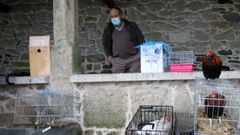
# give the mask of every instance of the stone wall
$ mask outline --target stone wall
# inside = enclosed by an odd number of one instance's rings
[[[0,74],[6,73],[21,72],[29,72],[29,57],[28,50],[29,40],[29,36],[42,35],[51,35],[51,39],[53,39],[53,13],[52,15],[53,6],[52,0],[39,0],[41,1],[33,0],[2,0],[0,1],[10,7],[10,12],[8,13],[0,12]]]
[[[123,0],[115,0],[117,5],[125,11],[126,9],[128,19],[137,23],[144,34],[145,38],[155,40],[164,40],[172,44],[174,51],[185,51],[193,50],[195,54],[205,54],[208,48],[212,49],[222,57],[224,65],[230,66],[231,70],[239,70],[240,66],[240,48],[239,50],[240,38],[240,0],[233,0],[233,4],[218,4],[218,0],[200,0],[202,1],[194,0],[189,1],[179,0],[170,0],[166,1],[152,0],[128,0],[127,2]],[[95,0],[90,1],[80,0],[79,3],[79,32],[80,40],[79,38],[81,54],[79,57],[83,63],[81,66],[82,68],[82,73],[98,73],[102,70],[101,66],[105,61],[102,45],[102,35],[103,29],[109,20],[109,18],[106,13],[106,8],[101,1]],[[201,65],[198,61],[195,69],[199,70]]]
[[[174,111],[179,112],[194,113],[194,104],[195,84],[194,80],[184,81],[178,80],[180,81],[157,81],[137,82],[101,83],[89,83],[79,84],[77,87],[80,93],[82,102],[81,114],[81,123],[83,131],[88,135],[100,134],[103,135],[108,135],[112,134],[117,135],[123,135],[126,128],[140,105],[167,105],[174,106]],[[238,81],[231,80],[232,85],[237,88],[240,84],[240,82]],[[192,122],[187,124],[193,124]]]
[[[172,44],[174,51],[189,50],[193,50],[195,54],[199,54],[205,53],[208,48],[214,49],[223,59],[223,64],[229,66],[233,70],[239,70],[240,66],[239,46],[240,32],[240,2],[237,0],[232,0],[234,3],[218,4],[218,0],[203,0],[199,1],[195,0],[188,1],[180,0],[161,1],[157,0],[127,0],[115,0],[116,4],[123,9],[130,21],[134,21],[138,24],[146,39],[159,40],[164,40]],[[11,72],[24,71],[29,71],[28,52],[28,38],[32,35],[41,35],[50,34],[53,41],[53,27],[52,0],[33,1],[29,1],[22,0],[18,1],[8,0],[1,1],[10,6],[11,10],[9,13],[0,13],[0,64],[0,74]],[[83,0],[79,0],[79,45],[74,55],[74,59],[78,59],[74,66],[78,73],[99,73],[103,70],[102,65],[106,64],[102,44],[102,35],[103,29],[109,20],[106,10],[106,5],[100,0],[93,0],[89,1]],[[196,61],[196,69],[200,70],[200,63]]]

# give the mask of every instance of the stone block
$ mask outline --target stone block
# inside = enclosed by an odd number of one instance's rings
[[[234,31],[230,30],[229,31],[223,32],[216,35],[215,34],[215,39],[218,40],[227,40],[232,41],[230,40],[235,40],[235,38]]]
[[[193,48],[194,53],[196,53],[205,54],[206,52],[207,49],[208,51],[210,43],[208,42],[203,42],[199,41],[201,42],[192,42],[191,45]]]
[[[141,12],[141,15],[146,15],[148,12],[148,10],[146,6],[141,4],[142,5],[138,5],[137,4],[136,9],[140,14]]]
[[[87,63],[88,62],[100,62],[105,61],[105,59],[104,55],[97,54],[95,55],[90,55],[86,56]]]
[[[179,2],[175,2],[172,6],[173,9],[177,11],[177,12],[182,11],[186,8],[186,2],[184,1],[177,1]]]
[[[47,22],[52,23],[53,19],[53,16],[51,12],[46,11],[43,11],[39,12],[32,14],[29,15],[30,18],[33,23],[49,23]]]
[[[131,13],[127,15],[128,19],[133,21],[136,22],[137,22],[142,19],[140,16],[140,14],[135,11],[137,10],[135,10],[131,8],[126,11],[129,13]],[[150,13],[148,17],[153,19],[152,16],[155,16],[151,14]],[[156,19],[156,18],[155,17],[155,19]]]
[[[86,13],[91,16],[94,16],[99,15],[103,12],[102,11],[100,7],[92,7],[94,8],[90,8],[86,10]],[[80,1],[80,3],[81,3],[81,2]]]
[[[215,42],[210,45],[212,47],[209,47],[213,50],[218,50],[221,46],[222,45],[218,42]]]
[[[224,13],[223,18],[226,20],[232,22],[240,22],[240,13],[233,12],[229,12],[225,14]]]
[[[189,32],[190,33],[186,32],[171,32],[170,36],[169,34],[169,39],[171,42],[184,43],[185,43],[191,40],[191,33]]]
[[[80,90],[84,90],[83,99],[84,122],[84,126],[87,127],[108,128],[123,128],[125,124],[127,107],[128,106],[126,101],[128,100],[127,97],[126,89],[128,88],[127,85],[112,83],[106,84],[89,84],[81,85],[81,86]],[[100,86],[103,85],[105,86]]]
[[[192,24],[194,28],[201,29],[207,29],[209,27],[207,23],[200,21],[194,21]]]
[[[234,42],[230,42],[229,45],[230,48],[233,49],[239,48],[240,42],[240,41],[232,41]]]
[[[48,30],[47,26],[45,25],[34,23],[36,24],[33,24],[32,28],[32,32],[31,33],[38,35],[40,35],[46,33],[46,30]]]
[[[101,69],[101,64],[94,64],[93,69],[95,71],[100,71]]]
[[[211,12],[211,10],[206,10],[199,13],[202,17],[204,19],[202,20],[209,21],[214,21],[222,19],[221,18],[221,16],[219,14]]]
[[[150,22],[161,21],[165,21],[167,20],[163,17],[159,17],[156,15],[152,13],[148,13],[148,14],[140,16],[142,17],[137,17],[140,15],[132,15],[132,19],[131,17],[130,19],[131,15],[130,17],[129,15],[129,19],[136,20],[136,21],[139,20],[139,22],[146,22],[144,23]]]
[[[190,3],[186,5],[187,8],[193,11],[203,10],[204,9],[208,7],[210,5],[205,3],[204,3],[200,1],[192,1],[194,2],[190,2]]]
[[[86,11],[84,10],[90,8],[91,10],[90,6],[91,8],[91,2],[90,1],[80,0],[82,1],[78,2],[78,6],[79,10],[83,10]]]
[[[210,34],[209,36],[206,32],[202,31],[195,31],[194,34],[194,40],[201,41],[205,41],[209,40],[210,36]]]
[[[89,30],[89,39],[92,40],[101,39],[102,38],[102,34],[101,31],[96,30],[98,31],[94,30]]]
[[[218,21],[216,22],[211,22],[210,24],[211,28],[218,29],[220,29],[225,30],[230,29],[231,25],[229,22],[222,22]]]
[[[152,24],[152,31],[175,31],[177,27],[173,25],[168,23],[169,22],[156,22]]]
[[[153,12],[157,12],[162,9],[162,5],[164,5],[164,3],[163,3],[159,1],[160,2],[153,2],[149,4],[146,5],[146,7],[147,7],[149,11]]]
[[[87,64],[86,67],[88,71],[91,71],[93,69],[93,65],[91,64]]]
[[[95,23],[89,22],[85,22],[84,25],[84,29],[89,30],[91,29],[96,30],[97,26],[97,24]]]
[[[199,15],[199,14],[192,12],[187,11],[185,12],[175,12],[174,16],[175,14],[174,18],[178,18],[174,21],[192,20],[200,20],[201,19]]]

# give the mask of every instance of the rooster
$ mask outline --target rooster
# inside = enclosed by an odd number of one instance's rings
[[[222,66],[222,62],[221,58],[216,55],[212,50],[208,50],[207,56],[203,57],[202,62],[202,66],[203,74],[206,79],[210,79],[210,80],[212,79],[219,78],[220,74],[221,74]]]
[[[211,126],[212,122],[213,117],[214,119],[219,118],[220,123],[221,121],[221,116],[223,115],[225,103],[225,96],[223,95],[218,94],[215,90],[213,90],[210,95],[206,97],[204,103],[205,107],[205,111],[207,114],[207,116],[210,120],[210,124]]]
[[[172,114],[169,114],[167,115],[161,119],[159,120],[155,120],[148,123],[140,123],[138,126],[138,128],[137,135],[168,135],[172,132],[170,132],[172,127],[172,123],[173,119],[172,118]]]

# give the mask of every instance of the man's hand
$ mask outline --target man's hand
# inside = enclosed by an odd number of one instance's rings
[[[107,58],[107,62],[110,64],[112,64],[112,56],[108,56]]]

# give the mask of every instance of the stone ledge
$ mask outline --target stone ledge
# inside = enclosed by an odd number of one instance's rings
[[[178,80],[193,80],[196,78],[203,78],[203,76],[202,72],[167,72],[163,73],[134,73],[114,74],[97,74],[77,75],[73,75],[70,79],[71,82],[76,83],[82,83],[101,82],[125,82],[148,81],[166,81],[173,80],[171,81]],[[240,79],[240,71],[225,71],[221,73],[220,79]]]
[[[47,76],[35,77],[25,76],[22,76],[18,77],[11,77],[10,76],[9,81],[17,85],[32,84],[45,84],[49,83],[49,77]],[[7,85],[6,80],[5,82],[5,77],[0,77],[0,85]]]

